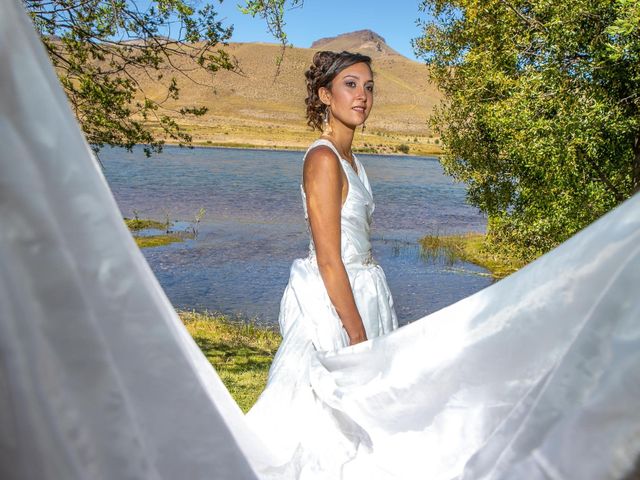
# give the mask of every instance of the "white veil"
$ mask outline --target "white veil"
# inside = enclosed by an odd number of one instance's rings
[[[99,167],[83,138],[43,48],[19,1],[0,1],[0,475],[2,479],[254,478],[248,459],[260,453],[245,431],[243,415],[180,321],[127,230]]]
[[[46,55],[19,2],[0,0],[0,479],[93,479],[256,478],[256,467],[269,464],[268,438],[257,439],[215,372],[185,330],[124,225],[100,169],[84,141]],[[570,240],[516,274],[487,289],[386,336],[349,349],[317,356],[313,385],[316,392],[355,427],[368,430],[375,452],[345,467],[345,477],[371,472],[379,478],[484,479],[620,479],[633,467],[640,448],[640,196],[636,196]]]

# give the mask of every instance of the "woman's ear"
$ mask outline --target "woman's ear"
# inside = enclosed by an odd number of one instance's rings
[[[328,105],[330,105],[331,98],[331,94],[330,90],[325,87],[320,87],[318,90],[318,94],[319,98],[323,104]]]

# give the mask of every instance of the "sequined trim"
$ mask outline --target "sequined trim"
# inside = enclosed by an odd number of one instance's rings
[[[352,256],[346,259],[342,258],[344,265],[363,265],[367,266],[372,265],[377,265],[377,263],[374,259],[371,250],[363,254]],[[307,258],[313,262],[317,262],[316,251],[311,249],[310,248],[309,253]]]

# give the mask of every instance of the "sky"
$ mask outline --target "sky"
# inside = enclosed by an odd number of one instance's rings
[[[310,48],[312,42],[318,39],[369,28],[384,38],[390,47],[407,57],[416,60],[411,45],[411,39],[419,36],[420,30],[416,25],[416,20],[425,15],[418,10],[420,0],[305,0],[303,6],[288,10],[285,15],[285,30],[289,42],[296,47]],[[265,20],[240,13],[237,6],[242,0],[225,0],[220,4],[214,4],[220,19],[226,25],[233,24],[235,29],[231,42],[273,42],[277,41],[268,33]]]

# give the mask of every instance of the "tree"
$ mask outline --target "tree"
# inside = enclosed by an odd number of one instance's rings
[[[188,143],[192,139],[175,121],[169,113],[185,115],[203,115],[206,108],[195,106],[183,108],[178,112],[171,112],[164,104],[169,98],[176,99],[179,95],[178,75],[182,80],[194,81],[190,75],[197,67],[213,73],[221,69],[237,70],[237,63],[219,46],[231,37],[232,27],[225,27],[216,18],[216,11],[208,4],[198,11],[185,0],[149,0],[144,8],[133,0],[22,0],[57,71],[59,77],[88,141],[96,151],[106,144],[131,148],[138,143],[144,144],[147,155],[161,150],[164,140],[150,129],[147,122],[153,119],[160,127],[162,137]],[[163,100],[153,100],[141,90],[138,79],[140,75],[148,75],[158,82],[165,82]]]
[[[421,4],[432,20],[422,21],[423,35],[415,41],[416,51],[430,64],[432,77],[445,95],[445,101],[437,110],[431,122],[446,146],[442,162],[446,172],[468,184],[468,200],[488,215],[488,239],[498,248],[512,246],[520,256],[530,259],[552,248],[640,189],[640,3],[636,0],[575,0],[571,2],[556,2],[545,0],[426,0]]]

